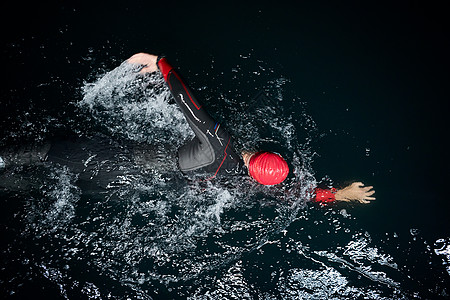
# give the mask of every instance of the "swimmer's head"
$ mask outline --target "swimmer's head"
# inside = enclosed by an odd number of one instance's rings
[[[278,154],[270,152],[262,152],[252,153],[244,152],[243,155],[244,162],[247,167],[249,171],[249,175],[258,182],[264,185],[275,185],[283,182],[286,178],[289,172],[289,168],[285,160]]]

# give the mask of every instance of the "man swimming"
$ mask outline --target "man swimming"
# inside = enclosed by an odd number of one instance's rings
[[[233,140],[230,134],[208,114],[203,106],[194,96],[189,88],[175,69],[171,66],[166,58],[139,52],[128,59],[127,63],[139,66],[142,74],[160,71],[175,100],[195,134],[195,138],[178,150],[178,169],[187,176],[206,180],[221,176],[229,176],[235,174],[247,174],[262,185],[274,185],[282,183],[287,177],[289,173],[289,168],[286,162],[279,154],[270,152],[243,152],[239,154],[233,147]],[[127,145],[115,145],[103,137],[99,136],[93,139],[81,138],[70,139],[40,145],[36,144],[0,150],[0,170],[14,166],[35,164],[47,161],[66,166],[75,173],[80,174],[79,180],[90,185],[94,178],[99,186],[105,187],[111,185],[115,177],[120,177],[125,168],[127,175],[139,171],[135,167],[147,165],[159,169],[176,170],[176,166],[172,167],[173,163],[161,158],[157,151],[151,147]],[[373,200],[374,189],[370,186],[365,187],[361,182],[356,182],[342,189],[315,189],[313,198],[316,202],[353,201],[368,203]],[[135,162],[124,168],[119,162]],[[164,151],[172,152],[172,148]]]
[[[252,178],[263,185],[274,185],[279,184],[285,180],[289,173],[289,168],[287,163],[279,154],[270,152],[242,152],[241,156],[233,149],[233,139],[227,131],[207,113],[205,109],[192,93],[190,89],[175,69],[171,66],[166,58],[144,53],[137,53],[126,61],[131,64],[140,65],[142,74],[160,71],[175,100],[195,134],[195,138],[178,150],[178,164],[181,171],[186,175],[201,176],[208,179],[227,174],[237,174],[242,172],[244,165]],[[372,186],[365,187],[362,182],[356,182],[340,190],[332,189],[316,189],[314,199],[318,202],[349,201],[357,201],[363,203],[368,203],[376,198],[372,197],[375,192]]]

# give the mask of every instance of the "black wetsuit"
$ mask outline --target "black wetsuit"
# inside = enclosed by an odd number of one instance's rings
[[[168,155],[169,150],[165,145],[129,146],[116,144],[108,138],[97,136],[93,138],[78,138],[62,140],[42,145],[36,145],[22,151],[15,149],[9,149],[12,151],[0,151],[0,157],[7,159],[2,165],[28,165],[48,161],[68,166],[71,171],[80,175],[78,180],[98,181],[98,186],[106,187],[120,175],[137,173],[136,165],[148,169],[156,168],[167,171],[174,171],[174,165],[173,156]],[[207,113],[175,70],[168,63],[164,57],[158,63],[167,84],[175,100],[195,134],[195,138],[178,150],[178,161],[179,169],[185,174],[192,178],[210,179],[220,175],[241,173],[244,165],[242,159],[233,148],[233,140],[229,133]],[[168,157],[162,157],[163,152]],[[173,160],[168,163],[167,158]]]
[[[180,170],[185,174],[190,175],[206,175],[207,178],[212,178],[218,175],[241,173],[243,162],[240,156],[233,148],[233,140],[230,134],[217,122],[208,114],[204,108],[194,96],[189,88],[172,66],[168,63],[166,58],[158,58],[158,65],[170,90],[176,102],[181,109],[187,121],[195,134],[195,138],[178,150],[178,161]]]

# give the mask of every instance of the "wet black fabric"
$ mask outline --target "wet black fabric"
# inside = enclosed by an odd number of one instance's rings
[[[241,172],[243,164],[239,154],[233,149],[233,140],[230,134],[217,122],[210,116],[202,105],[195,97],[177,72],[173,68],[167,76],[166,81],[175,100],[195,134],[195,138],[187,144],[181,147],[178,152],[179,166],[181,171],[188,175],[195,175],[204,174],[211,177],[218,175],[237,173]]]

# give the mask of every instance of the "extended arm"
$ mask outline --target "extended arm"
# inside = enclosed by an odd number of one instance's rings
[[[154,72],[160,70],[175,101],[183,113],[188,123],[194,132],[196,137],[191,141],[180,148],[178,152],[178,163],[182,172],[207,173],[211,174],[211,178],[215,177],[220,170],[227,173],[238,172],[240,168],[241,162],[239,155],[235,152],[232,146],[232,139],[229,133],[217,122],[210,116],[175,69],[169,63],[166,58],[158,58],[157,56],[143,53],[138,53],[127,59],[128,63],[137,64],[143,66],[140,73]]]
[[[154,55],[143,53],[139,53],[134,55],[127,60],[128,63],[142,65],[143,67],[140,71],[140,73],[149,73],[157,71],[159,69],[163,75],[166,82],[172,94],[198,138],[203,141],[205,133],[217,133],[217,129],[220,127],[206,111],[194,96],[186,83],[182,80],[180,76],[168,62],[167,59],[163,58],[158,59],[158,57]]]
[[[342,189],[322,189],[318,188],[315,190],[315,194],[314,201],[316,202],[327,203],[337,201],[343,201],[347,202],[352,201],[356,201],[362,203],[369,203],[376,198],[371,196],[375,193],[372,186],[366,186],[361,182],[355,182],[350,185]]]

